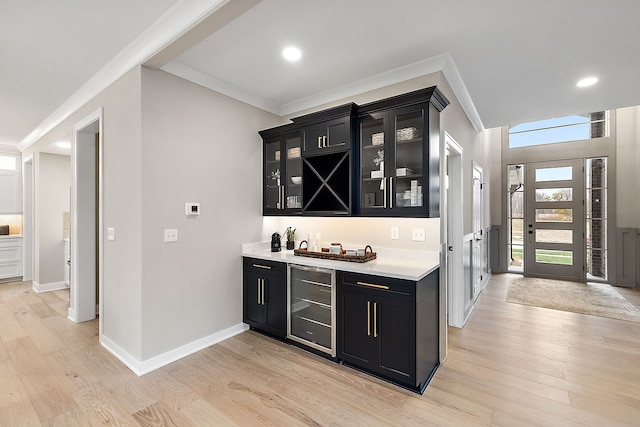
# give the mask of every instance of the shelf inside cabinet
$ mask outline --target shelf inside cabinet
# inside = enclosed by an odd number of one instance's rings
[[[401,140],[396,142],[397,145],[407,144],[414,143],[422,143],[424,139],[420,138],[413,138],[415,139],[405,140]]]

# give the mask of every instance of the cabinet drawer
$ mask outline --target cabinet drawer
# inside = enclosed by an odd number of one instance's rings
[[[19,262],[22,260],[22,247],[0,247],[0,263]]]
[[[359,287],[374,292],[379,292],[389,296],[407,297],[411,298],[415,297],[416,287],[415,282],[411,281],[386,277],[345,272],[339,272],[339,281],[340,285],[345,285]]]
[[[22,245],[22,238],[0,238],[0,248],[7,247],[21,247]]]
[[[21,261],[16,263],[4,264],[0,264],[0,279],[7,278],[17,277],[22,276],[22,265]]]
[[[243,257],[243,266],[245,271],[259,272],[261,274],[286,274],[286,263],[280,262],[251,258]]]

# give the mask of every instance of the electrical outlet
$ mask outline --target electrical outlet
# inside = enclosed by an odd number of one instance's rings
[[[426,239],[425,233],[425,229],[423,228],[414,228],[412,231],[412,240],[415,241],[425,241]]]
[[[165,229],[164,232],[164,242],[177,242],[178,240],[178,230],[176,229]]]
[[[392,228],[391,226],[390,237],[393,240],[398,240],[399,238],[399,227],[395,226],[393,226]]]

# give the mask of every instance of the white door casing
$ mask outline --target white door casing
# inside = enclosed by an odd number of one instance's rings
[[[446,290],[440,293],[444,297],[446,296],[445,306],[448,312],[448,324],[455,327],[462,327],[464,323],[464,309],[465,305],[464,296],[463,239],[463,173],[462,168],[463,148],[445,131],[445,163],[443,169],[443,181],[448,189],[442,192],[443,196],[443,218],[441,222],[444,236],[443,259],[445,264],[441,270],[441,274],[446,284]]]

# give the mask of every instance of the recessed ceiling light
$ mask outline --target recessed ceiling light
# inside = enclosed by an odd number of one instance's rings
[[[60,141],[55,144],[60,148],[67,149],[68,149],[71,147],[71,143],[69,142],[64,141]]]
[[[296,61],[300,59],[301,57],[301,50],[295,47],[291,46],[287,47],[283,50],[282,54],[285,59],[289,61]]]
[[[586,77],[588,78],[581,79],[581,80],[577,82],[576,86],[581,87],[587,87],[595,84],[598,80],[598,78],[596,77]]]

